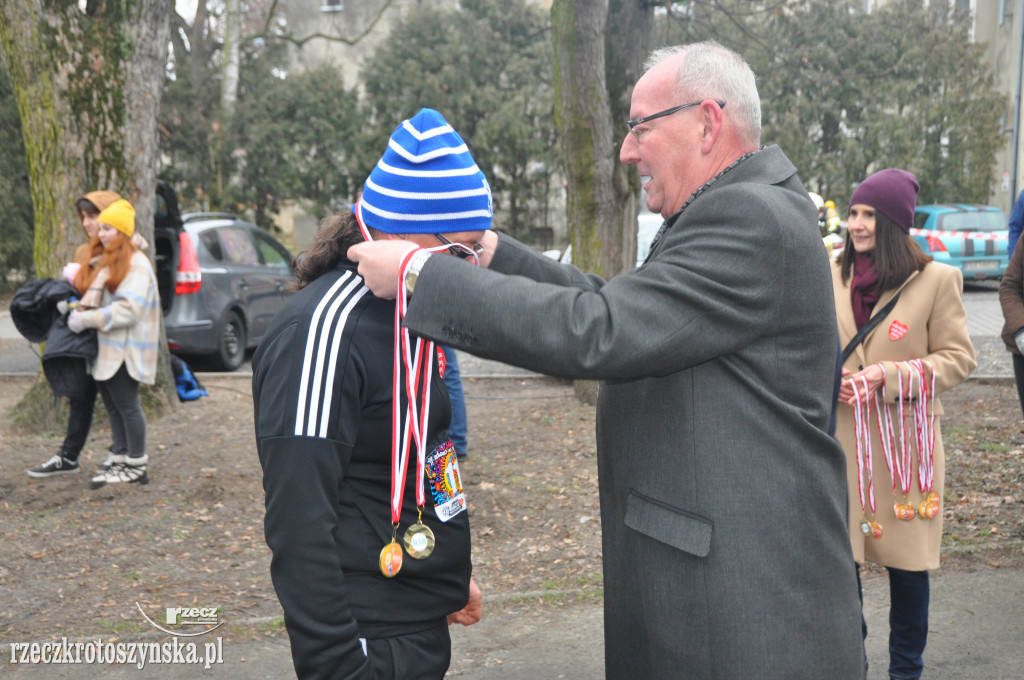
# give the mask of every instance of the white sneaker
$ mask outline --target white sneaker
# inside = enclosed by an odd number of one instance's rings
[[[109,469],[94,476],[91,481],[91,488],[95,490],[107,484],[122,483],[137,483],[144,485],[150,483],[147,472],[148,454],[138,458],[126,458],[124,462],[114,462]]]

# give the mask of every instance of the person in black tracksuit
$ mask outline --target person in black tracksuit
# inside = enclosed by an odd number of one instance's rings
[[[294,260],[300,290],[290,297],[262,340],[252,359],[255,430],[265,493],[265,537],[272,551],[271,578],[283,608],[297,676],[304,678],[435,680],[444,676],[450,661],[449,621],[470,624],[479,619],[480,595],[471,581],[470,530],[456,457],[448,430],[451,414],[449,397],[435,357],[432,362],[429,418],[426,428],[426,500],[420,521],[431,529],[437,544],[426,559],[405,558],[398,574],[385,578],[378,563],[382,548],[392,540],[391,485],[395,301],[375,298],[344,254],[349,246],[365,239],[355,215],[347,211],[324,222],[312,247]],[[397,539],[418,517],[416,498],[416,443],[410,452]],[[434,237],[423,233],[395,236],[395,227],[367,215],[365,237],[407,238],[428,248]],[[464,243],[483,232],[449,228],[436,230]],[[403,392],[400,403],[404,421],[407,402]]]

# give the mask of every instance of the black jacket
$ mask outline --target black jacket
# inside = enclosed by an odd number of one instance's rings
[[[63,279],[46,278],[29,282],[20,287],[12,299],[10,307],[12,320],[19,332],[31,342],[45,342],[42,360],[44,373],[55,395],[74,398],[84,393],[86,382],[93,380],[87,371],[87,361],[95,358],[97,351],[97,338],[95,330],[89,329],[81,333],[74,333],[67,327],[67,316],[57,309],[57,302],[78,297],[78,291]]]
[[[345,261],[291,297],[273,322],[253,357],[253,390],[256,442],[263,471],[266,509],[265,536],[272,551],[271,576],[283,608],[296,671],[300,678],[373,678],[358,638],[386,637],[422,629],[466,605],[471,571],[469,521],[464,511],[442,523],[431,499],[442,493],[446,478],[461,487],[448,429],[451,402],[434,362],[427,452],[441,474],[427,477],[423,522],[433,530],[437,543],[432,555],[419,561],[406,555],[400,573],[388,580],[379,572],[379,552],[391,540],[390,487],[394,302],[375,298],[363,284],[352,263]],[[397,541],[417,517],[415,448],[410,458]]]

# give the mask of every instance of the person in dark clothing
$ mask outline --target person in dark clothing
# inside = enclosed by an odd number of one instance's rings
[[[361,198],[353,209],[324,221],[312,246],[293,262],[299,287],[275,319],[252,359],[255,431],[265,493],[265,537],[272,551],[271,576],[283,609],[298,678],[371,679],[443,678],[451,659],[448,623],[472,624],[479,620],[482,598],[471,578],[469,521],[455,451],[449,434],[450,402],[438,361],[439,348],[396,330],[404,303],[374,297],[344,254],[351,245],[365,240],[405,239],[427,249],[475,258],[473,247],[491,223],[492,207],[489,186],[460,138],[437,112],[425,109],[397,128],[383,157],[368,178]]]
[[[442,349],[445,359],[445,368],[443,377],[449,393],[451,404],[452,413],[449,431],[459,460],[465,460],[468,456],[468,424],[465,397],[457,354],[454,349],[442,345]]]
[[[95,402],[98,392],[96,382],[88,373],[83,360],[76,370],[84,373],[79,382],[80,389],[68,394],[69,412],[65,437],[59,451],[47,461],[26,471],[29,476],[35,478],[46,478],[64,474],[77,473],[80,469],[78,458],[86,442],[91,426]],[[76,250],[72,263],[82,258],[82,254],[87,253],[91,242],[97,238],[99,223],[97,218],[100,212],[122,197],[113,191],[92,191],[77,199],[75,206],[86,240]],[[64,273],[67,279],[70,273],[69,284],[73,279],[77,268],[69,264]],[[78,291],[79,298],[85,291]]]

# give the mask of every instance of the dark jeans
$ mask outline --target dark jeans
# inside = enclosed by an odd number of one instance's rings
[[[1024,357],[1014,353],[1015,354],[1011,354],[1015,379],[1018,395],[1022,410],[1024,414]]]
[[[894,678],[920,678],[923,668],[922,655],[926,645],[928,628],[928,615],[930,595],[929,575],[927,571],[908,571],[886,567],[889,573],[890,593],[890,634],[889,638],[890,660],[889,675]]]
[[[891,678],[908,679],[920,678],[923,670],[923,654],[927,639],[930,592],[928,571],[908,571],[887,567],[890,589],[890,628],[889,645],[890,659],[889,674]],[[862,631],[866,640],[867,634],[866,622],[862,615]],[[858,589],[863,599],[858,568]]]
[[[465,400],[456,353],[452,348],[442,346],[446,362],[444,378],[451,402],[451,420],[449,428],[449,432],[458,457],[465,457],[468,453],[467,431],[468,431]]]
[[[111,450],[114,454],[137,458],[145,455],[146,420],[138,397],[138,382],[130,376],[123,363],[113,377],[106,381],[98,381],[99,392],[102,397],[110,418],[111,434],[113,443]]]
[[[91,426],[98,387],[96,383],[90,376],[86,376],[84,382],[84,392],[78,396],[69,398],[69,413],[65,437],[61,449],[61,455],[68,460],[76,461],[85,445]]]

